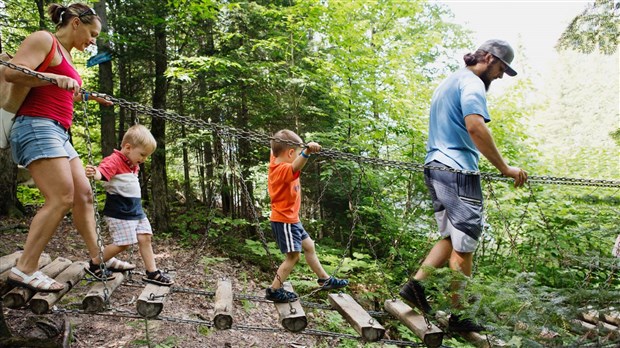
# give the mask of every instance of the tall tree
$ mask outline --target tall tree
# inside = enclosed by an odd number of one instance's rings
[[[617,49],[620,42],[620,3],[616,0],[596,0],[593,4],[589,4],[582,13],[576,16],[562,34],[558,41],[557,47],[560,49],[572,49],[584,53],[590,53],[597,49],[604,54],[613,54]]]
[[[103,156],[110,155],[116,147],[116,131],[114,106],[104,106],[100,105],[101,117],[101,147]],[[109,29],[107,15],[107,0],[99,0],[95,5],[95,9],[101,20],[101,34],[97,40],[98,53],[111,52],[109,37]],[[99,88],[101,92],[109,95],[113,95],[113,81],[112,60],[99,64]]]
[[[168,193],[166,167],[166,122],[163,118],[152,117],[152,127],[151,131],[156,140],[158,145],[156,150],[152,156],[152,163],[151,167],[152,175],[153,209],[153,218],[155,226],[158,230],[167,231],[169,227]],[[155,65],[155,83],[152,103],[154,108],[159,109],[166,109],[166,97],[168,89],[168,82],[165,74],[168,62],[167,47],[166,19],[168,12],[165,4],[154,2],[154,27],[155,49],[154,55]]]

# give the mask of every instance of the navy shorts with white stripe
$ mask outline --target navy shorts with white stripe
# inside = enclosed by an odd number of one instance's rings
[[[271,223],[272,230],[277,243],[282,253],[297,252],[301,252],[302,248],[301,244],[304,239],[309,238],[309,234],[305,230],[301,222],[290,224],[292,223],[272,222]]]

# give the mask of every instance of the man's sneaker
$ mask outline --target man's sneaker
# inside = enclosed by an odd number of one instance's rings
[[[427,314],[431,313],[432,309],[427,300],[426,297],[423,285],[419,281],[412,279],[401,288],[399,294],[405,301],[421,310],[422,311]]]
[[[467,318],[460,318],[457,314],[452,314],[448,321],[448,330],[455,332],[478,332],[486,330],[484,326],[476,323],[471,319]]]
[[[288,291],[283,288],[274,289],[270,288],[266,288],[266,294],[265,299],[278,303],[285,303],[297,301],[299,297],[296,293]]]
[[[324,290],[337,289],[345,287],[349,284],[348,280],[340,279],[336,278],[332,276],[326,279],[320,278],[317,281],[320,287]]]

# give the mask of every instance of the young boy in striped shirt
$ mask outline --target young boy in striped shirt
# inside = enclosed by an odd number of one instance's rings
[[[104,186],[106,190],[106,201],[103,212],[104,218],[113,239],[113,243],[104,247],[103,256],[107,268],[113,271],[128,271],[134,269],[135,265],[117,259],[113,257],[125,250],[131,245],[137,243],[146,269],[146,276],[142,278],[143,281],[163,286],[170,286],[174,282],[156,267],[151,241],[152,233],[151,225],[142,208],[141,201],[141,190],[138,178],[139,164],[144,163],[157,147],[156,141],[148,129],[141,125],[134,125],[127,130],[122,140],[121,149],[104,158],[99,166],[87,165],[86,170],[87,177],[105,181]],[[85,270],[92,275],[97,276],[101,272],[99,265],[94,265],[91,260],[89,267]]]

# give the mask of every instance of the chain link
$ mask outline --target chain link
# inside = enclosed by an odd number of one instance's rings
[[[107,268],[103,253],[104,247],[104,243],[101,230],[101,220],[98,209],[98,203],[96,182],[93,177],[89,179],[93,200],[93,206],[98,249],[99,249],[99,266],[102,277],[102,281],[104,285],[103,293],[105,306],[109,306],[110,295],[110,291],[107,284]],[[92,144],[89,125],[87,107],[88,94],[87,92],[83,94],[83,99],[82,103],[84,116],[83,114],[85,126],[85,134],[88,154],[87,157],[89,166],[94,164],[92,149]]]
[[[178,114],[174,112],[157,109],[98,92],[90,92],[81,87],[81,92],[110,101],[121,107],[143,114],[168,120],[194,128],[215,130],[245,140],[266,145],[272,140],[292,145],[304,146],[305,145],[273,137],[256,131],[240,129]],[[438,170],[482,176],[482,178],[498,181],[509,181],[513,179],[500,174],[433,166],[416,163],[374,158],[342,152],[332,149],[322,149],[317,155],[329,158],[346,160],[378,166],[391,167],[401,170],[421,172],[425,169]],[[565,185],[620,188],[620,180],[612,180],[543,176],[532,176],[527,179],[530,183]],[[56,80],[45,76],[40,73],[16,65],[10,62],[0,60],[0,65],[4,65],[10,68],[51,83],[57,84]]]
[[[171,288],[171,292],[185,293],[209,297],[215,297],[215,291],[204,290],[191,288],[172,286]],[[235,300],[248,300],[256,302],[271,303],[272,301],[267,300],[263,297],[259,296],[244,294],[234,294],[233,296]],[[307,301],[301,300],[302,307],[329,310],[335,310],[331,305]],[[390,314],[384,311],[369,311],[366,312],[371,316],[377,318],[393,318]],[[142,286],[145,284],[140,281],[132,281],[131,283],[125,282],[121,285],[135,287]],[[136,285],[136,283],[142,283],[142,285]]]
[[[134,319],[145,319],[137,313],[128,310],[112,308],[106,312],[88,313],[80,309],[68,309],[56,308],[51,310],[51,313],[56,314],[93,315]],[[326,331],[314,329],[306,329],[295,334],[309,335],[323,337],[331,338],[348,339],[362,341],[362,337],[356,335]],[[181,318],[168,316],[160,316],[148,320],[158,320],[176,323],[198,325],[206,326],[210,328],[214,327],[213,321],[209,320]],[[282,328],[254,326],[254,325],[237,324],[231,326],[231,330],[276,333],[291,333]],[[426,345],[409,341],[384,339],[375,342],[381,344],[389,344],[398,346],[419,347],[423,347]]]

